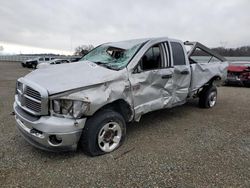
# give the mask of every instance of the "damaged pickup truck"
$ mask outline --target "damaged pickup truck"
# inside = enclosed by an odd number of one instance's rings
[[[70,64],[64,64],[36,70],[17,80],[14,108],[17,127],[23,137],[34,146],[45,150],[56,151],[73,150],[80,146],[86,154],[93,156],[99,155],[114,151],[123,143],[126,133],[126,122],[139,121],[142,115],[151,111],[183,105],[189,98],[199,97],[199,106],[205,108],[211,108],[216,105],[217,95],[216,85],[221,81],[225,80],[228,64],[224,58],[197,42],[183,42],[168,38],[150,38],[102,44],[91,51],[78,62]],[[199,62],[196,58],[195,51],[204,51],[210,57],[208,62]],[[185,45],[189,46],[190,51],[186,51]]]

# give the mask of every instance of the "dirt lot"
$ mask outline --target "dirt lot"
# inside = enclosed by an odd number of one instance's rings
[[[128,126],[127,138],[123,146],[113,153],[95,158],[88,157],[80,151],[67,153],[51,153],[38,150],[26,143],[16,130],[14,117],[10,115],[12,111],[13,97],[16,78],[26,74],[31,70],[22,68],[18,63],[6,63],[0,62],[0,183],[1,187],[46,187],[50,186],[61,187],[231,187],[250,187],[250,88],[232,87],[223,87],[219,88],[218,102],[215,108],[207,110],[198,108],[196,100],[192,100],[185,105],[174,109],[158,111],[145,115],[139,123],[133,123]]]

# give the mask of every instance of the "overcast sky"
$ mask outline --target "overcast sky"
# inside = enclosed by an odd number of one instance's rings
[[[103,0],[91,0],[87,1],[79,0],[7,0],[1,1],[0,10],[0,43],[4,48],[5,52],[13,50],[17,52],[35,52],[46,49],[53,49],[63,53],[72,52],[78,45],[87,44],[91,44],[95,45],[110,41],[117,41],[126,39],[152,37],[157,37],[166,36],[183,40],[192,40],[199,41],[211,47],[219,46],[234,47],[244,45],[250,45],[250,0],[190,0],[186,1],[182,0]],[[26,51],[23,49],[30,49]]]

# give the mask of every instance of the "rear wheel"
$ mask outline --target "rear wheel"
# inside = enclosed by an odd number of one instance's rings
[[[111,152],[118,148],[123,142],[126,134],[126,125],[123,117],[118,113],[112,110],[103,110],[88,119],[84,128],[80,139],[79,144],[85,153],[91,156],[95,156],[100,155]]]
[[[214,85],[210,85],[208,86],[201,91],[199,99],[199,106],[203,108],[211,108],[215,106],[217,101],[217,89]]]

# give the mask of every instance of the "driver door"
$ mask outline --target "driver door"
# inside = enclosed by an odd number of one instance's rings
[[[165,47],[167,47],[163,43],[159,43],[150,47],[144,54],[139,61],[135,70],[130,76],[131,87],[133,98],[134,107],[135,113],[135,120],[139,119],[141,115],[151,111],[168,107],[171,107],[172,103],[173,81],[173,77],[174,69],[170,67],[169,54]]]

